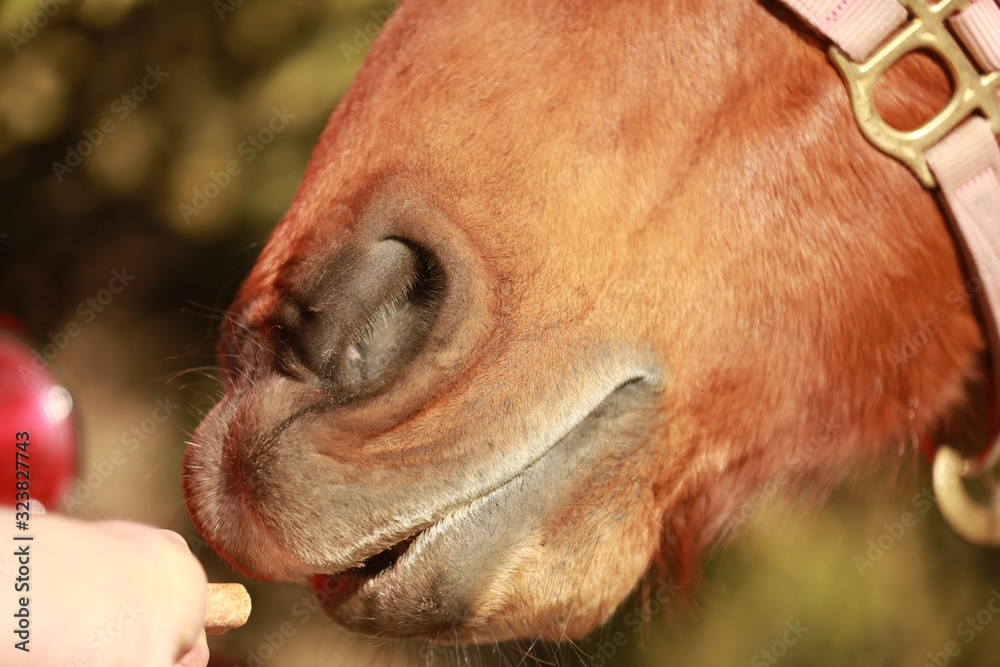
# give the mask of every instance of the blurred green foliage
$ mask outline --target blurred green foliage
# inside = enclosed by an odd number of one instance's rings
[[[370,3],[297,0],[281,3],[258,0],[217,0],[213,2],[144,2],[128,0],[88,0],[79,2],[8,2],[0,13],[0,24],[9,42],[0,61],[0,148],[7,177],[31,174],[36,197],[58,198],[58,213],[79,217],[117,200],[140,201],[149,206],[159,224],[182,237],[205,241],[222,238],[241,226],[259,236],[283,213],[323,124],[362,60],[343,55],[340,43],[353,43],[352,27],[372,19],[365,13]],[[186,220],[179,207],[192,203],[211,181],[210,175],[235,158],[243,173]],[[238,152],[239,145],[266,127],[276,107],[295,117],[284,131],[255,155]],[[51,167],[45,179],[42,164]]]

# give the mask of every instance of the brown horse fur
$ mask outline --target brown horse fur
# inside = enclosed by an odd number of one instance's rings
[[[224,332],[225,398],[204,421],[187,456],[185,486],[190,509],[204,535],[238,567],[255,576],[301,580],[314,573],[355,573],[318,579],[336,589],[326,607],[339,622],[364,632],[464,642],[539,636],[557,640],[582,634],[606,620],[652,565],[663,568],[680,586],[692,581],[705,550],[727,533],[752,494],[780,474],[798,489],[828,489],[861,465],[887,459],[955,413],[979,373],[984,344],[954,241],[934,199],[905,168],[867,144],[854,123],[846,90],[819,43],[796,18],[772,2],[694,0],[606,2],[408,0],[389,21],[322,136],[291,209],[275,231],[233,305]],[[356,332],[387,297],[368,267],[373,245],[391,236],[433,254],[445,276],[439,314],[420,325],[419,346],[399,359],[383,385],[358,390],[323,376],[345,359],[339,324]],[[881,112],[896,125],[912,126],[944,105],[949,83],[929,57],[913,56],[887,74],[878,89]],[[519,475],[565,435],[590,459],[520,487]],[[393,245],[382,259],[390,272],[415,261]],[[383,549],[390,559],[363,574]]]

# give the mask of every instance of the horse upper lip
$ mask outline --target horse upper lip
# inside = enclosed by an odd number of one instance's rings
[[[316,573],[334,575],[358,567],[382,552],[414,537],[400,561],[385,570],[394,572],[422,551],[429,533],[438,533],[456,517],[537,466],[608,398],[634,379],[642,379],[644,385],[658,391],[657,375],[647,362],[624,370],[611,355],[602,355],[589,369],[576,396],[569,400],[537,402],[526,419],[541,420],[521,445],[506,441],[470,460],[469,442],[451,451],[445,440],[452,432],[441,432],[442,456],[437,455],[432,441],[422,442],[417,456],[397,465],[394,459],[354,458],[352,452],[361,437],[343,430],[348,439],[342,448],[333,439],[329,455],[315,444],[340,437],[336,420],[325,437],[325,417],[316,414],[318,392],[275,373],[259,378],[246,392],[222,401],[203,421],[195,438],[203,446],[189,448],[185,461],[185,491],[196,523],[214,546],[247,575],[270,580],[305,581]],[[227,463],[227,445],[232,438],[238,465]],[[278,425],[261,418],[260,405],[266,405]],[[381,447],[389,447],[404,435],[388,435]],[[243,488],[232,483],[233,476],[249,481]],[[468,438],[469,434],[456,426],[454,436]],[[476,533],[475,525],[464,524],[468,534]],[[318,539],[301,539],[301,535],[314,535]]]

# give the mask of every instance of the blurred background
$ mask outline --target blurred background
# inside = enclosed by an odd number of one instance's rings
[[[288,206],[318,136],[394,2],[358,0],[42,0],[10,0],[0,5],[0,24],[6,43],[0,46],[0,312],[16,320],[72,394],[81,420],[79,478],[61,509],[82,517],[121,517],[170,528],[185,536],[214,581],[244,581],[202,542],[188,519],[181,494],[180,465],[185,441],[218,392],[213,356],[220,310],[226,308],[269,232]],[[795,499],[761,498],[745,538],[711,558],[695,606],[678,603],[669,581],[649,581],[650,603],[627,602],[613,623],[574,645],[558,647],[489,646],[460,649],[380,642],[347,634],[315,612],[304,587],[245,581],[255,602],[249,625],[212,641],[213,665],[280,666],[524,664],[605,665],[999,665],[1000,623],[987,604],[1000,599],[1000,560],[996,552],[966,546],[951,535],[934,509],[913,499],[929,486],[925,463],[908,475],[842,491],[821,511],[795,509]],[[116,294],[108,289],[116,273],[134,277]]]

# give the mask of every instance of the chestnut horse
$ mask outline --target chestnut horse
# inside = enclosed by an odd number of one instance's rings
[[[198,527],[220,553],[249,576],[314,583],[330,617],[357,632],[451,642],[485,642],[514,637],[576,638],[607,619],[652,567],[665,569],[680,586],[691,582],[707,549],[727,538],[751,495],[778,478],[790,488],[828,489],[868,462],[914,459],[912,443],[954,418],[981,377],[984,342],[958,251],[939,207],[908,170],[867,143],[854,122],[846,89],[817,38],[794,15],[770,2],[681,0],[603,2],[407,0],[388,21],[320,140],[297,194],[228,312],[220,347],[225,395],[198,429],[185,461],[186,500]],[[949,80],[929,57],[913,56],[883,76],[878,101],[885,119],[912,128],[948,100]]]

